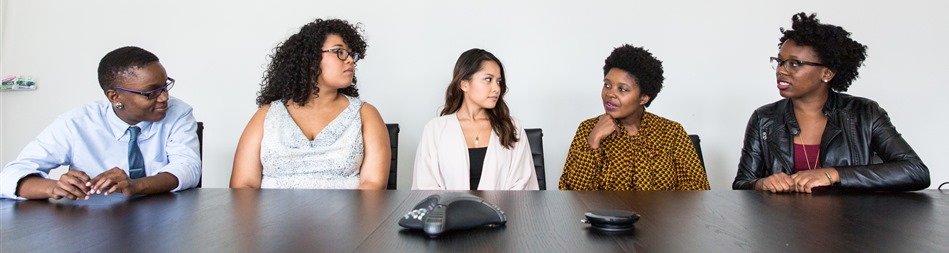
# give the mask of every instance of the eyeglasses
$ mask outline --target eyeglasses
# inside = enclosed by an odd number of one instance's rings
[[[818,66],[823,67],[827,66],[819,63],[790,59],[786,60],[782,60],[776,57],[770,57],[770,61],[773,69],[777,70],[778,66],[783,66],[786,71],[791,72],[796,72],[798,68],[804,65]]]
[[[357,62],[361,59],[361,55],[357,52],[353,51],[348,51],[341,48],[333,48],[335,49],[322,50],[323,53],[330,52],[335,53],[340,60],[344,61],[350,56],[354,57],[353,58],[353,63]]]
[[[168,77],[164,86],[160,88],[153,90],[144,92],[140,91],[132,90],[119,87],[114,87],[113,89],[119,90],[127,92],[141,95],[145,96],[148,100],[153,100],[159,97],[163,92],[167,92],[174,86],[175,82],[174,78]]]

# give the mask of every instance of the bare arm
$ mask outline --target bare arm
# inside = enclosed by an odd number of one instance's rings
[[[114,167],[98,175],[85,184],[92,189],[87,194],[103,194],[107,195],[114,192],[119,192],[126,196],[130,196],[138,194],[152,194],[172,191],[179,186],[179,178],[169,172],[161,172],[153,176],[148,176],[137,179],[130,179],[127,173],[118,167]]]
[[[389,141],[388,131],[380,114],[376,108],[368,103],[364,103],[360,110],[365,154],[360,173],[360,184],[359,189],[377,189],[382,190],[386,188],[388,177],[388,172],[391,160],[391,147]]]
[[[74,200],[79,199],[88,199],[88,188],[86,185],[90,178],[84,172],[76,170],[71,170],[61,176],[59,180],[48,179],[35,175],[30,175],[25,177],[20,180],[17,186],[16,195],[28,199],[42,199],[49,198],[58,199],[65,198]]]
[[[261,145],[263,134],[263,127],[266,114],[271,105],[267,104],[258,109],[245,128],[240,139],[235,153],[230,184],[230,188],[255,188],[259,189],[261,187],[262,173],[262,164],[260,159]]]
[[[58,181],[56,180],[48,179],[33,175],[28,176],[23,178],[18,182],[15,195],[28,199],[39,199],[50,198],[59,199],[65,197],[69,199],[85,198],[87,191],[81,190],[81,189],[73,191],[73,188],[77,188],[86,184],[82,181],[79,185],[67,183],[64,186],[70,187],[60,193],[58,197],[54,197],[53,191],[57,188]]]
[[[136,194],[151,194],[168,192],[174,189],[178,186],[179,182],[178,178],[173,174],[165,172],[166,173],[159,173],[153,176],[144,177],[134,180],[134,186],[130,193],[122,193],[128,196]],[[116,191],[118,189],[110,189],[110,192]]]

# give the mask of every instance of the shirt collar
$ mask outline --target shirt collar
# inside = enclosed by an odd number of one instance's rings
[[[115,112],[115,108],[110,103],[106,102],[105,112],[107,120],[108,126],[112,132],[115,139],[120,141],[128,132],[128,128],[132,126],[120,119]],[[149,130],[153,122],[143,121],[135,125],[141,129],[141,133],[138,139],[145,139],[149,137],[155,133]]]
[[[650,145],[645,145],[641,142],[646,139],[651,138],[651,133],[653,126],[657,122],[659,117],[656,115],[648,112],[644,110],[638,131],[638,135],[631,135],[625,127],[622,127],[622,123],[618,119],[614,119],[614,123],[619,126],[620,134],[620,138],[624,138],[628,141],[633,142],[635,146],[640,146],[640,148],[644,148],[650,150],[658,148]]]
[[[645,107],[644,110],[637,136],[645,134],[643,133],[648,133],[651,127],[654,123],[657,120],[658,116],[645,111]],[[624,135],[629,135],[629,133],[624,126],[619,128]],[[614,123],[618,126],[622,126],[622,122],[618,119],[614,119]]]

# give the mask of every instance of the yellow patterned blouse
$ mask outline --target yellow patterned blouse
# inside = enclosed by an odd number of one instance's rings
[[[560,190],[710,190],[705,170],[702,166],[687,134],[679,123],[645,112],[638,135],[631,136],[624,127],[620,127],[622,132],[612,137],[605,138],[597,149],[591,149],[587,138],[599,119],[595,117],[584,121],[580,125],[570,147],[569,152],[559,185]]]

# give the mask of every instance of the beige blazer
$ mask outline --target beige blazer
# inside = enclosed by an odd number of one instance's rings
[[[467,147],[460,124],[455,114],[434,118],[425,125],[416,154],[412,186],[412,190],[470,190],[470,165]],[[482,176],[477,190],[535,190],[539,189],[529,144],[524,130],[515,119],[514,124],[519,140],[512,149],[508,149],[501,145],[497,134],[493,132],[488,144],[484,160]]]

